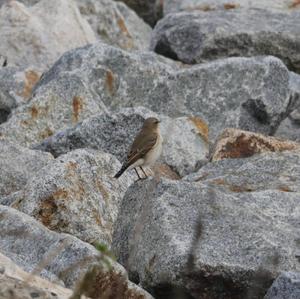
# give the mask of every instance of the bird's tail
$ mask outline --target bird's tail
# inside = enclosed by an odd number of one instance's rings
[[[130,165],[124,164],[123,165],[119,171],[114,177],[115,178],[119,178],[129,166]]]

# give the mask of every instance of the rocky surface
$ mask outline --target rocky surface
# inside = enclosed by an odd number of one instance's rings
[[[224,188],[212,187],[206,184],[163,180],[157,183],[154,179],[138,183],[129,188],[123,200],[114,235],[113,247],[119,261],[128,269],[130,276],[152,292],[155,298],[174,298],[176,292],[181,292],[189,298],[261,298],[279,272],[289,269],[299,270],[299,264],[295,256],[297,249],[297,240],[299,236],[299,194],[274,190],[265,190],[254,192],[225,192]]]
[[[49,163],[33,175],[22,190],[9,198],[5,198],[7,202],[13,202],[12,206],[29,215],[33,216],[46,226],[52,230],[71,234],[86,242],[93,243],[105,243],[110,246],[113,228],[124,193],[133,180],[132,176],[125,174],[118,180],[113,178],[114,174],[120,169],[121,165],[116,158],[108,154],[91,150],[77,150],[60,157],[54,161]]]
[[[163,8],[164,14],[173,13],[181,11],[203,11],[208,12],[216,10],[234,10],[254,8],[289,13],[295,10],[299,10],[299,2],[296,0],[250,0],[232,0],[234,1],[226,0],[165,0]]]
[[[53,159],[52,155],[44,152],[32,150],[20,146],[0,139],[0,203],[1,201],[1,197],[3,197],[22,189],[26,184],[30,177],[34,176],[37,172]]]
[[[229,191],[236,192],[250,192],[264,190],[268,189],[277,190],[285,192],[300,192],[298,182],[300,179],[300,171],[299,167],[300,161],[300,149],[299,151],[278,153],[265,153],[242,159],[226,159],[213,163],[209,163],[202,167],[198,172],[185,177],[185,180],[193,182],[200,182],[222,187]]]
[[[266,134],[273,134],[282,120],[290,112],[292,99],[289,83],[289,73],[281,61],[273,57],[237,58],[231,58],[201,65],[186,69],[178,69],[177,65],[150,53],[130,53],[99,43],[66,53],[43,77],[36,87],[32,100],[13,113],[9,120],[0,127],[0,134],[10,139],[25,145],[37,143],[49,136],[88,117],[105,111],[103,104],[113,110],[123,107],[144,106],[154,111],[171,117],[186,116],[198,116],[207,124],[211,141],[215,139],[225,127],[234,127]]]
[[[8,118],[13,109],[20,105],[25,103],[31,96],[32,90],[35,85],[38,81],[41,75],[40,71],[30,68],[24,70],[13,67],[4,67],[0,69],[0,123],[5,122]]]
[[[164,2],[160,0],[114,0],[117,1],[121,1],[125,3],[135,11],[142,18],[149,24],[152,26],[154,26],[158,20],[162,17],[163,9]]]
[[[300,66],[299,61],[300,55],[298,50],[300,43],[300,29],[298,20],[300,16],[300,12],[293,12],[289,14],[264,10],[254,10],[236,10],[203,12],[199,11],[195,12],[186,12],[175,14],[169,14],[157,24],[153,33],[150,48],[156,52],[165,56],[190,64],[194,64],[226,57],[239,56],[272,55],[278,57],[287,65],[290,70],[300,72]]]
[[[296,299],[300,297],[300,273],[298,272],[283,272],[274,282],[264,298],[265,299],[283,299],[287,298],[292,299]]]
[[[134,138],[140,129],[146,117],[155,116],[161,120],[161,131],[164,142],[163,152],[161,162],[166,164],[181,176],[185,175],[194,171],[207,159],[209,145],[208,144],[208,129],[206,125],[200,118],[192,117],[184,117],[172,119],[163,115],[159,115],[147,109],[139,107],[140,108],[133,108],[121,109],[117,114],[105,114],[86,119],[81,123],[74,127],[58,133],[55,135],[44,140],[41,144],[34,147],[36,149],[47,151],[56,156],[63,154],[75,149],[82,148],[89,148],[98,149],[115,155],[120,161],[124,161]]]
[[[17,1],[10,1],[1,6],[0,11],[0,32],[1,38],[0,49],[0,53],[7,57],[8,65],[23,66],[34,66],[43,70],[47,69],[52,64],[66,51],[95,41],[95,35],[86,20],[81,16],[75,3],[71,0],[55,0],[51,1],[43,0],[31,7],[27,7]]]
[[[72,295],[72,291],[56,284],[54,284],[46,280],[34,275],[30,275],[30,274],[24,271],[11,260],[0,253],[0,266],[2,270],[0,272],[0,298],[3,299],[9,298],[20,299],[30,299],[38,297],[45,299],[68,299]]]
[[[76,0],[81,13],[88,21],[98,38],[107,43],[121,48],[127,50],[133,50],[137,49],[142,50],[147,50],[150,40],[151,30],[150,26],[146,24],[130,9],[124,4],[120,2],[114,2],[110,0],[103,0],[99,1],[95,0]],[[139,30],[135,29],[139,28]]]
[[[212,150],[210,157],[212,161],[216,161],[229,158],[244,158],[249,157],[256,154],[266,152],[278,152],[296,150],[300,151],[300,143],[293,142],[288,140],[284,140],[273,137],[266,136],[252,132],[235,129],[230,128],[223,131],[218,138]]]
[[[0,247],[1,252],[23,269],[29,272],[33,271],[37,275],[41,273],[42,276],[54,281],[62,283],[69,287],[75,287],[75,292],[81,292],[95,299],[100,299],[99,294],[108,294],[111,296],[115,294],[114,298],[135,299],[152,299],[151,295],[144,291],[134,284],[127,280],[127,274],[123,267],[110,259],[109,256],[100,253],[92,246],[66,234],[59,234],[49,230],[35,220],[28,216],[9,207],[0,206],[1,231],[0,234],[1,238]],[[83,285],[90,272],[94,274],[88,285]],[[105,258],[110,266],[108,267],[104,261]]]

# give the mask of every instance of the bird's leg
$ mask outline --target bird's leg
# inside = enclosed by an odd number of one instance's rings
[[[142,179],[139,174],[136,168],[134,168],[135,171],[138,177],[138,181]]]
[[[148,176],[142,167],[140,165],[140,168],[144,174],[145,175],[145,179],[144,177],[145,180]]]

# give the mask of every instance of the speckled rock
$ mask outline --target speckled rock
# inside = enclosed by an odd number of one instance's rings
[[[290,108],[291,98],[291,93],[289,85],[289,73],[281,61],[273,57],[257,58],[230,58],[188,68],[181,69],[175,64],[152,53],[129,53],[98,42],[98,43],[66,53],[40,80],[35,89],[35,95],[28,105],[15,112],[9,120],[0,126],[0,134],[26,145],[30,145],[41,141],[48,136],[90,116],[96,115],[105,110],[102,103],[112,110],[127,107],[145,106],[155,112],[172,117],[187,116],[198,116],[207,124],[209,131],[209,138],[213,142],[223,129],[227,127],[233,127],[272,135]]]
[[[265,299],[295,299],[300,298],[300,273],[298,272],[283,272],[275,281],[264,298]]]
[[[14,202],[12,206],[29,215],[33,216],[49,228],[55,231],[69,233],[84,241],[91,243],[105,243],[110,246],[114,223],[116,219],[121,200],[128,187],[133,181],[132,177],[128,173],[117,180],[113,178],[114,174],[118,171],[121,165],[113,156],[98,151],[76,150],[68,154],[61,156],[47,165],[39,171],[28,181],[26,186],[17,195],[12,195]]]
[[[117,1],[121,1],[125,3],[135,11],[142,18],[149,24],[152,26],[154,26],[158,20],[162,17],[163,12],[163,8],[164,2],[160,0],[115,0]]]
[[[228,128],[223,131],[218,138],[212,150],[210,159],[211,158],[212,161],[216,161],[229,158],[242,158],[249,157],[256,154],[266,152],[280,152],[285,151],[296,150],[300,151],[300,143],[293,142],[288,140],[279,139],[274,137],[266,136],[256,133],[236,129]]]
[[[6,196],[23,188],[26,184],[29,178],[34,175],[50,161],[53,159],[52,155],[44,152],[33,150],[28,149],[12,143],[5,140],[0,139],[0,203],[1,201],[1,197]]]
[[[248,57],[259,55],[272,55],[278,57],[287,65],[290,70],[300,72],[300,54],[298,50],[300,45],[300,23],[297,21],[300,17],[300,11],[295,11],[288,14],[279,12],[273,12],[265,10],[251,9],[246,10],[210,11],[209,13],[200,11],[194,12],[185,12],[174,14],[169,14],[156,25],[153,35],[150,48],[159,54],[190,64],[195,64],[222,58],[235,56]]]
[[[66,51],[95,41],[95,36],[87,21],[82,18],[76,5],[72,0],[43,0],[31,7],[27,7],[17,1],[9,1],[0,7],[0,34],[1,38],[0,49],[0,53],[7,57],[8,65],[25,66],[34,66],[42,70],[46,69],[58,59],[60,55]]]
[[[55,157],[78,148],[89,148],[98,149],[113,154],[123,163],[134,138],[140,129],[146,117],[154,116],[162,120],[160,125],[162,136],[164,140],[163,147],[163,153],[160,162],[166,164],[177,173],[181,176],[185,175],[196,170],[207,160],[208,150],[208,130],[207,126],[200,118],[194,117],[183,117],[172,119],[166,116],[157,114],[145,108],[140,107],[136,108],[125,108],[114,114],[96,116],[85,120],[81,123],[74,127],[58,133],[53,136],[48,138],[33,148],[51,152]]]
[[[299,193],[290,193],[271,190],[235,193],[226,191],[222,188],[214,187],[204,184],[163,180],[159,182],[152,180],[137,183],[129,188],[123,200],[113,239],[113,248],[119,260],[128,270],[130,277],[152,292],[155,298],[175,298],[177,292],[189,298],[233,298],[237,299],[252,298],[261,298],[281,271],[288,270],[298,271],[300,266],[295,256],[298,244],[300,224]]]
[[[41,74],[39,71],[29,68],[23,70],[13,67],[5,67],[0,69],[0,123],[5,122],[9,116],[12,110],[18,106],[18,105],[23,104],[30,98],[32,90],[34,86],[40,78]]]
[[[91,298],[96,299],[100,299],[99,295],[107,294],[117,299],[153,299],[153,297],[127,279],[127,274],[125,270],[122,266],[115,262],[107,255],[101,253],[92,246],[72,236],[65,234],[59,234],[49,230],[31,217],[9,207],[0,206],[1,231],[0,232],[0,250],[4,255],[8,257],[24,270],[28,272],[32,271],[50,280],[63,283],[68,287],[74,288],[77,293],[79,285],[85,295],[88,291]],[[89,284],[82,284],[89,277]],[[90,277],[89,273],[97,274]],[[109,265],[103,261],[105,258]]]
[[[0,253],[0,267],[2,267],[3,271],[0,271],[0,298],[3,299],[13,298],[16,299],[30,299],[34,298],[53,299],[68,299],[72,295],[72,291],[56,284],[54,284],[46,280],[32,274],[30,274],[24,271],[11,260]]]
[[[147,50],[150,42],[151,28],[149,25],[145,24],[143,20],[138,17],[135,12],[130,9],[124,4],[120,2],[116,2],[109,0],[100,0],[102,1],[94,0],[77,0],[78,6],[83,17],[86,18],[93,29],[97,37],[108,44],[116,46],[126,50]]]
[[[300,192],[299,184],[300,180],[300,151],[299,147],[297,151],[288,151],[280,153],[268,153],[268,152],[248,158],[238,159],[225,159],[217,162],[209,163],[202,167],[199,171],[184,178],[184,180],[192,182],[198,182],[210,184],[214,186],[224,187],[227,191],[238,192],[250,192],[264,190],[277,190],[285,192]]]
[[[264,9],[274,11],[284,12],[288,13],[293,11],[299,9],[299,3],[295,0],[250,0],[252,1],[246,0],[164,0],[164,15],[181,11],[204,11],[208,12],[216,10],[234,10],[254,8]]]

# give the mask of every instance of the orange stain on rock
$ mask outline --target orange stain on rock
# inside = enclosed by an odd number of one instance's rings
[[[107,70],[106,73],[106,87],[108,90],[111,96],[112,95],[114,94],[114,84],[115,78],[113,72],[111,70]]]
[[[208,144],[209,139],[209,135],[208,137],[209,132],[209,128],[208,126],[201,118],[197,117],[189,117],[189,120],[194,124],[197,129],[199,133]]]
[[[295,8],[300,5],[300,0],[293,0],[291,4],[289,6],[290,10],[291,9]]]
[[[222,6],[224,6],[224,9],[228,10],[237,8],[240,6],[238,4],[232,3],[226,3]]]
[[[83,100],[82,98],[78,96],[74,96],[72,103],[73,113],[72,117],[73,123],[77,123],[79,119],[80,112],[82,111],[83,107]]]
[[[29,99],[32,93],[32,90],[33,88],[39,80],[40,78],[40,74],[32,70],[29,70],[25,72],[25,77],[23,90],[21,94],[21,95],[25,100]]]

